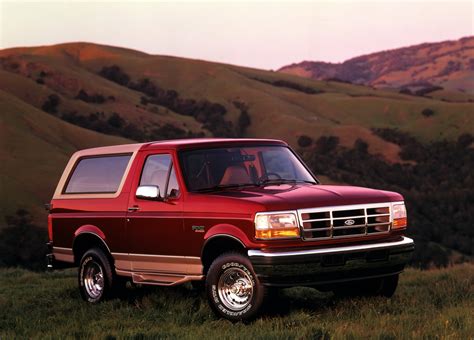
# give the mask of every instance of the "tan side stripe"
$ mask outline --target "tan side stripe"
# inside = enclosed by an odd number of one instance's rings
[[[178,256],[160,255],[142,254],[112,253],[117,269],[121,270],[147,272],[155,272],[170,274],[202,275],[203,269],[202,263],[200,257]]]
[[[56,260],[65,262],[72,263],[74,262],[74,257],[73,253],[72,248],[54,247],[53,248],[53,256],[54,254]]]

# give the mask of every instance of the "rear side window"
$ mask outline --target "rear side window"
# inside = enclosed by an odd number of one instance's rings
[[[104,156],[84,158],[80,159],[72,173],[64,191],[65,194],[94,193],[113,193],[117,192],[132,154],[123,155]]]

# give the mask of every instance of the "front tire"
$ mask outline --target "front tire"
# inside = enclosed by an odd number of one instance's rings
[[[262,304],[265,293],[265,288],[258,279],[248,258],[241,254],[237,253],[225,253],[214,260],[209,269],[206,279],[206,292],[209,303],[212,309],[218,316],[223,317],[231,321],[247,321],[255,317],[258,313]]]
[[[391,298],[395,292],[398,285],[399,275],[400,274],[396,274],[382,278],[363,280],[339,285],[334,288],[333,291],[334,294],[339,297],[349,297],[372,296],[381,296]]]
[[[80,262],[78,275],[79,287],[82,298],[86,301],[92,303],[97,303],[102,301],[111,295],[113,284],[113,279],[114,275],[111,262],[102,250],[98,248],[94,248],[87,251],[83,256]]]

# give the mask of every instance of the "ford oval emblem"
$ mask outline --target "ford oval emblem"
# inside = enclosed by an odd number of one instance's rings
[[[347,219],[349,220],[345,220],[344,224],[347,226],[351,226],[355,224],[355,221],[352,219]]]

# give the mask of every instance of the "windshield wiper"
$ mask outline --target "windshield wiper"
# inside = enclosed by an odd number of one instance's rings
[[[316,182],[312,181],[305,180],[289,179],[265,179],[258,182],[258,186],[263,186],[273,184],[279,185],[279,184],[298,183],[303,183],[316,184]]]
[[[256,183],[247,183],[235,184],[217,185],[210,187],[195,190],[193,191],[201,193],[205,192],[222,191],[230,189],[237,189],[247,187],[256,186],[261,187],[267,185],[275,184],[276,185],[292,183],[301,183],[318,184],[313,181],[304,180],[288,179],[266,179],[260,181]]]
[[[200,192],[198,193],[204,192],[221,191],[229,189],[234,189],[251,186],[255,186],[257,184],[253,183],[245,183],[241,184],[234,184],[220,185],[216,185],[211,187],[199,189],[195,190],[195,192]]]

